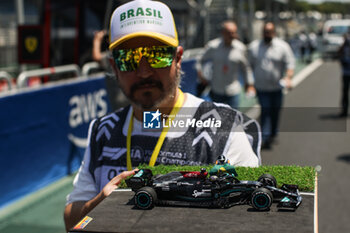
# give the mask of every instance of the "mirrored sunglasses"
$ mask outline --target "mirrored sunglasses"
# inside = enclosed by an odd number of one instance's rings
[[[116,64],[120,71],[135,71],[138,67],[142,57],[146,57],[147,61],[152,68],[165,68],[171,66],[175,53],[177,47],[165,46],[153,46],[151,47],[141,47],[130,49],[125,49],[113,50],[112,54]]]

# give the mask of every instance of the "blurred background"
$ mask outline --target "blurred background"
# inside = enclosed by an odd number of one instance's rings
[[[19,61],[18,52],[18,43],[19,26],[27,25],[40,27],[40,31],[43,35],[43,58],[41,64],[28,66],[40,67],[55,66],[74,63],[83,66],[87,61],[92,61],[91,54],[92,42],[95,31],[104,29],[108,30],[109,18],[114,9],[126,1],[116,0],[111,1],[103,0],[99,1],[37,0],[2,0],[0,11],[1,22],[0,45],[1,56],[0,65],[1,69],[15,76],[24,69]],[[207,42],[217,36],[220,31],[220,22],[226,19],[234,19],[239,25],[239,36],[242,41],[247,43],[259,37],[261,33],[261,24],[267,20],[275,22],[278,27],[278,35],[287,40],[292,40],[302,31],[315,33],[322,37],[322,26],[327,19],[344,19],[349,17],[349,6],[345,0],[329,1],[315,0],[311,1],[283,0],[190,0],[164,1],[173,11],[179,35],[180,43],[186,49],[200,48]]]
[[[120,107],[125,106],[126,102],[110,72],[104,63],[95,59],[92,55],[94,36],[97,31],[105,30],[107,34],[103,37],[100,45],[103,52],[108,46],[107,39],[110,16],[115,8],[128,1],[117,0],[0,0],[0,188],[0,232],[64,232],[63,213],[65,197],[72,189],[73,176],[80,164],[86,144],[87,129],[90,121]],[[261,37],[263,22],[270,21],[275,23],[278,35],[290,44],[297,59],[296,73],[301,72],[315,61],[322,61],[335,70],[330,76],[340,76],[340,68],[335,60],[344,35],[350,27],[350,0],[312,0],[306,1],[288,0],[161,0],[171,8],[176,22],[180,43],[185,48],[183,67],[185,74],[182,85],[184,91],[196,94],[197,76],[194,66],[196,57],[202,52],[205,44],[220,35],[220,23],[228,18],[237,21],[239,40],[246,44]],[[240,106],[244,112],[257,104],[256,98],[248,98],[242,93]],[[316,165],[320,163],[306,161],[275,160],[281,164]],[[336,102],[328,105],[338,107],[338,95],[335,95]],[[350,156],[346,152],[343,160],[348,163]],[[267,163],[273,164],[273,160],[266,159]],[[335,86],[335,94],[340,91]],[[205,91],[201,97],[207,98]]]

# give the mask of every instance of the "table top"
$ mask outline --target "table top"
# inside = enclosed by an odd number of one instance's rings
[[[277,210],[277,203],[273,203],[269,211],[260,212],[255,210],[249,205],[240,205],[225,209],[182,207],[157,206],[150,210],[140,210],[135,208],[132,199],[135,193],[131,191],[115,191],[88,214],[92,219],[83,229],[70,231],[73,232],[202,232],[301,232],[314,232],[314,195],[302,195],[303,201],[296,211]]]

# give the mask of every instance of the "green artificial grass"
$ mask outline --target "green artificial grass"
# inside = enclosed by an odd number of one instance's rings
[[[315,176],[316,172],[314,167],[288,166],[261,166],[256,168],[240,167],[236,167],[236,172],[237,170],[239,180],[256,180],[263,174],[267,173],[272,175],[276,178],[277,182],[277,186],[280,187],[284,184],[295,184],[299,186],[299,190],[305,192],[314,192],[314,184]],[[208,172],[214,165],[202,166],[187,166],[165,165],[160,165],[152,167],[145,165],[141,165],[137,168],[142,169],[151,169],[153,174],[153,175],[160,174],[165,174],[174,171],[200,171],[201,168],[206,168]],[[127,187],[124,181],[123,181],[119,188],[125,188]]]

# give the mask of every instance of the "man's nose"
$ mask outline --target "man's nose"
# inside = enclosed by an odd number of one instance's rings
[[[143,57],[140,62],[138,67],[136,71],[136,75],[141,78],[148,78],[153,75],[153,70],[147,61],[148,60],[144,57]]]

